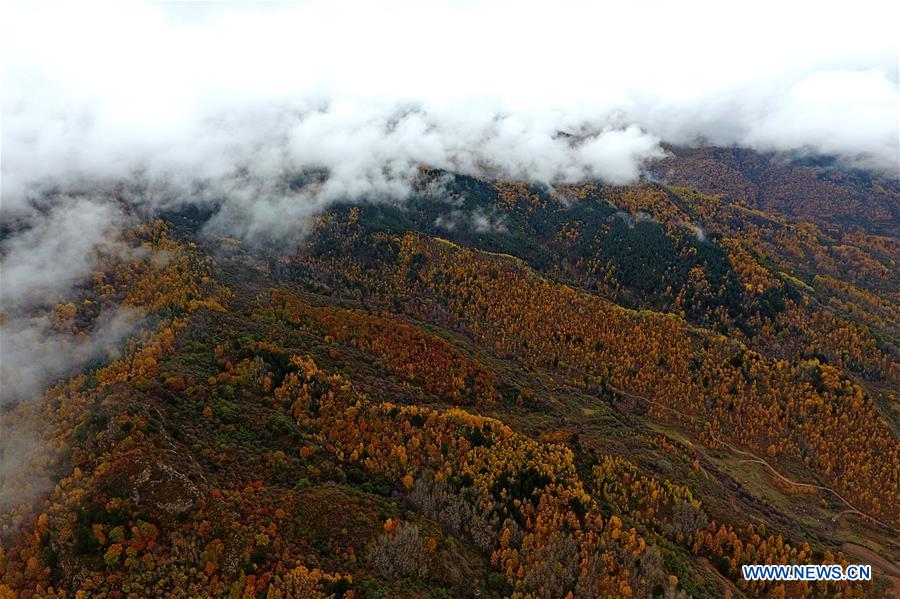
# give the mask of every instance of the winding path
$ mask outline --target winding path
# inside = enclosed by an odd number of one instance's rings
[[[795,481],[785,476],[767,461],[752,453],[738,448],[717,436],[713,432],[708,432],[713,440],[734,452],[752,458],[746,461],[762,464],[781,480],[791,485],[803,488],[807,488],[824,491],[830,493],[842,502],[848,509],[837,514],[830,520],[835,521],[842,515],[850,513],[855,513],[863,518],[875,523],[888,530],[900,535],[900,530],[862,511],[851,503],[833,488],[820,485]],[[639,400],[689,419],[698,424],[706,425],[706,422],[664,405],[653,399],[640,395],[635,394],[607,385],[608,389],[622,396]]]

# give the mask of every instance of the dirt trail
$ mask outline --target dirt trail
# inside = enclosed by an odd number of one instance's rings
[[[830,493],[841,501],[848,508],[832,517],[833,522],[844,515],[852,513],[881,526],[886,529],[900,534],[898,529],[887,524],[861,511],[832,488],[820,485],[793,481],[782,474],[767,461],[752,453],[738,448],[716,436],[711,434],[712,438],[718,443],[736,453],[751,458],[746,461],[760,464],[769,470],[780,479],[787,483],[795,486],[815,489]],[[900,566],[879,555],[868,548],[849,542],[841,545],[841,549],[845,554],[862,559],[862,563],[871,564],[874,570],[887,578],[890,583],[889,596],[900,598]],[[686,416],[681,413],[652,399],[643,396],[637,395],[612,387],[607,388],[623,396],[639,400],[651,405]],[[723,580],[730,584],[725,586],[726,597],[731,597],[732,589],[739,592],[736,587],[707,562],[713,571]],[[703,423],[698,419],[687,416],[696,422]]]
[[[800,482],[789,479],[773,467],[769,462],[750,452],[738,448],[715,435],[710,433],[713,440],[734,452],[749,457],[751,461],[763,465],[784,482],[794,486],[819,490],[830,493],[841,501],[848,509],[831,519],[836,520],[838,516],[848,513],[854,513],[867,520],[895,533],[900,533],[900,529],[895,528],[876,518],[860,510],[832,488],[820,485]],[[607,388],[623,396],[642,401],[649,404],[677,414],[682,417],[686,417],[700,424],[706,424],[702,421],[662,404],[653,399],[644,396],[633,394],[608,385]]]

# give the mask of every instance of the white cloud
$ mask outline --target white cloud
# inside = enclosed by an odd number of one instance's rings
[[[109,204],[91,200],[63,198],[61,203],[35,219],[30,227],[0,243],[2,258],[0,262],[0,290],[3,312],[15,313],[24,307],[61,301],[68,290],[95,269],[101,256],[121,253],[125,250],[111,235],[122,223],[124,218],[121,212]]]
[[[13,318],[0,325],[0,382],[0,405],[10,405],[22,400],[26,400],[41,392],[50,384],[62,377],[71,375],[74,371],[92,360],[114,354],[123,341],[136,330],[141,320],[140,312],[123,308],[102,316],[90,334],[76,336],[60,333],[54,330],[47,318]]]
[[[0,372],[0,406],[31,397],[59,377],[70,374],[74,369],[116,347],[137,325],[138,315],[126,309],[103,315],[87,335],[69,335],[55,330],[45,313],[56,303],[66,301],[70,291],[96,269],[101,257],[118,256],[130,251],[113,235],[125,221],[122,212],[110,203],[84,199],[62,198],[62,202],[45,211],[37,212],[27,219],[21,232],[9,236],[0,243]]]
[[[476,2],[450,3],[314,1],[298,3],[57,3],[24,3],[7,6],[3,40],[3,195],[7,210],[20,209],[28,187],[41,178],[127,177],[136,169],[171,180],[227,177],[239,165],[264,178],[309,165],[331,168],[335,178],[323,190],[328,196],[405,193],[404,175],[420,161],[475,174],[485,169],[541,182],[596,177],[620,183],[637,176],[643,160],[658,154],[658,140],[683,144],[701,137],[714,142],[783,150],[811,148],[897,171],[897,10],[888,3],[756,3],[737,9],[710,2],[640,2],[614,7],[594,3]],[[600,133],[580,146],[571,147],[555,136],[558,130]]]
[[[795,83],[781,96],[773,100],[768,112],[751,127],[742,141],[746,144],[767,149],[784,150],[807,147],[826,153],[843,155],[849,158],[865,154],[886,165],[897,167],[898,111],[897,85],[888,80],[875,70],[857,71],[834,70],[818,72]]]

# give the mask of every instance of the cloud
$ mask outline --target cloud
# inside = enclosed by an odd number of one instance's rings
[[[829,154],[836,154],[863,165],[870,163],[896,169],[898,165],[897,147],[900,131],[897,126],[899,106],[896,82],[892,82],[875,70],[857,71],[819,71],[791,85],[784,94],[774,99],[767,113],[751,126],[741,142],[754,147],[778,150],[808,149]]]
[[[46,317],[13,319],[0,326],[0,351],[3,357],[0,367],[0,379],[2,386],[0,393],[0,405],[7,406],[32,397],[60,378],[68,376],[89,362],[116,354],[117,349],[127,337],[135,331],[142,317],[137,311],[121,309],[101,316],[90,334],[82,336],[72,336],[55,331]]]
[[[458,209],[453,209],[446,213],[435,218],[433,225],[448,231],[454,231],[460,228],[474,231],[480,233],[502,234],[508,232],[505,215],[499,214],[495,211],[489,212],[480,207],[468,212]]]
[[[6,514],[9,510],[19,504],[34,502],[41,494],[52,488],[53,482],[39,470],[34,467],[34,463],[40,463],[41,457],[47,454],[47,445],[39,441],[39,433],[28,426],[23,427],[19,422],[17,427],[7,426],[6,422],[0,421],[0,479],[3,483],[0,487],[0,513]]]
[[[89,335],[73,336],[55,330],[46,314],[54,304],[65,301],[73,288],[95,270],[101,257],[123,256],[132,252],[117,240],[115,232],[127,221],[120,209],[111,203],[81,198],[65,197],[45,211],[36,212],[21,224],[22,230],[9,236],[0,243],[2,254],[0,261],[0,405],[7,405],[32,396],[60,377],[115,348],[136,326],[139,317],[127,309],[101,315]]]
[[[304,168],[325,167],[333,174],[321,191],[323,197],[402,196],[409,190],[405,178],[419,162],[473,174],[516,177],[544,183],[596,177],[620,184],[636,178],[644,161],[660,155],[659,142],[690,143],[698,139],[776,150],[808,149],[840,155],[853,162],[895,171],[898,163],[896,10],[885,3],[790,5],[766,2],[739,10],[705,2],[682,5],[646,1],[615,9],[568,1],[549,11],[544,3],[449,3],[314,1],[301,3],[13,4],[4,30],[3,193],[7,211],[26,209],[29,190],[39,181],[122,178],[141,173],[173,183],[223,180],[239,171],[264,180]],[[576,133],[577,144],[557,133]],[[308,204],[309,194],[294,199]]]
[[[30,306],[61,301],[72,286],[95,269],[100,256],[118,254],[127,250],[112,236],[125,220],[121,210],[106,202],[61,197],[58,203],[28,222],[24,230],[0,242],[2,257],[0,261],[0,290],[2,290],[3,312],[15,314]]]

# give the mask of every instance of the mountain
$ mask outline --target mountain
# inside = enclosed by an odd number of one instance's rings
[[[547,189],[515,181],[490,181],[422,167],[405,202],[362,201],[331,206],[298,231],[299,245],[246,242],[210,234],[204,226],[214,214],[194,209],[143,216],[115,242],[128,249],[105,255],[94,275],[39,314],[63,339],[89,336],[112,309],[141,315],[126,343],[55,382],[44,394],[5,408],[0,507],[0,596],[60,597],[191,596],[273,597],[885,597],[900,594],[900,441],[898,435],[900,332],[900,185],[893,179],[812,159],[725,148],[672,149],[639,184],[615,187],[596,182]],[[742,580],[742,563],[868,563],[876,573],[874,582],[768,583]],[[315,185],[315,177],[297,177],[294,186]]]

